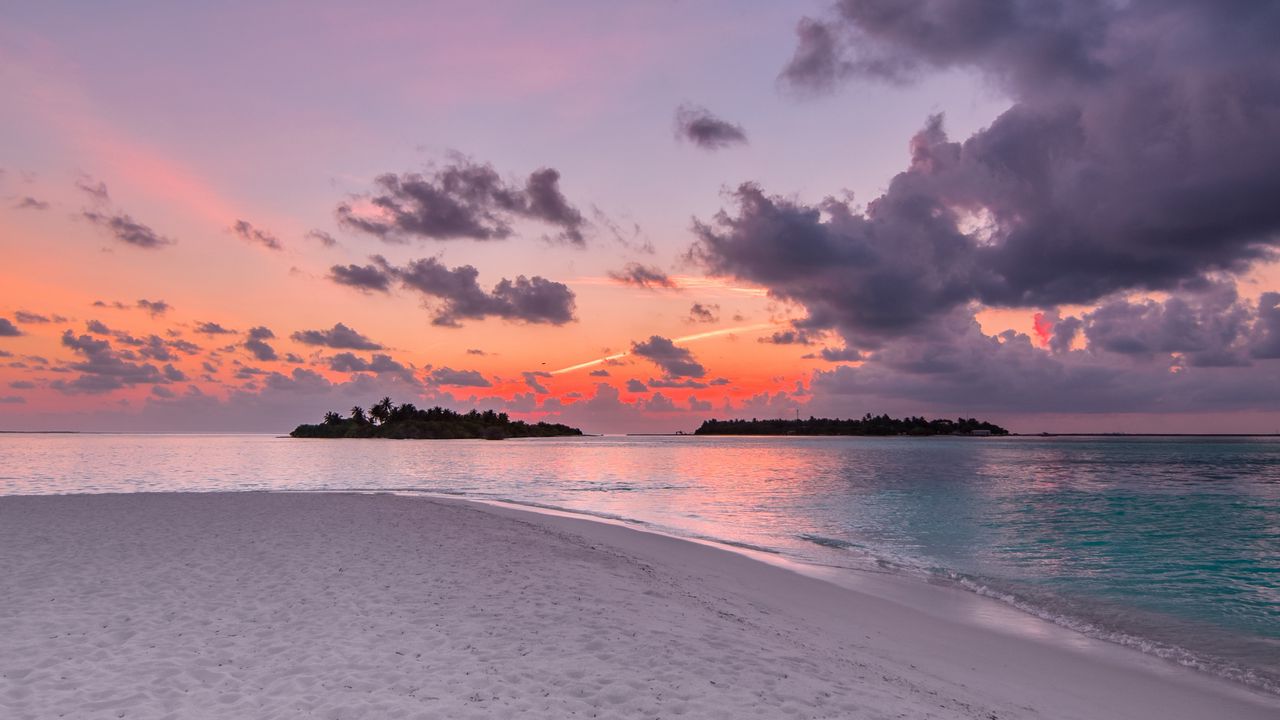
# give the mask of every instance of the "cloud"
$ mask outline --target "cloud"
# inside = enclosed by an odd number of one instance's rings
[[[15,337],[23,335],[22,331],[14,325],[14,323],[6,318],[0,318],[0,337]]]
[[[110,200],[108,189],[105,183],[100,181],[95,181],[91,176],[83,175],[76,180],[75,187],[88,195],[92,201],[98,204],[107,204]]]
[[[491,387],[492,383],[479,372],[474,370],[457,370],[447,367],[433,369],[427,377],[432,384],[440,386],[478,387]]]
[[[26,404],[26,399],[20,396],[11,395],[9,396],[0,396],[0,404]]]
[[[381,265],[335,265],[331,267],[329,277],[333,282],[358,289],[363,292],[374,292],[389,293],[394,276],[384,268],[387,262],[378,256]]]
[[[688,349],[676,346],[671,340],[654,334],[646,341],[632,343],[631,350],[632,354],[646,359],[652,362],[662,370],[668,379],[689,378],[700,378],[706,375],[705,368],[695,360],[692,354]]]
[[[689,316],[689,321],[697,323],[714,323],[719,321],[720,306],[717,304],[711,304],[693,303],[690,309]]]
[[[293,340],[308,345],[328,347],[334,349],[373,350],[379,350],[383,347],[340,322],[327,330],[308,330],[295,332],[290,336]]]
[[[275,337],[274,333],[266,327],[261,326],[252,328],[248,332],[248,338],[243,346],[259,361],[273,361],[279,359],[275,349],[265,341]]]
[[[436,301],[434,324],[444,326],[458,326],[460,320],[494,317],[534,324],[542,323],[559,325],[574,321],[575,297],[566,285],[536,276],[529,278],[522,275],[513,280],[503,279],[487,293],[477,283],[478,271],[471,265],[447,268],[434,258],[415,260],[401,268],[384,268],[399,280],[404,287],[414,290]]]
[[[15,381],[11,381],[8,386],[13,389],[33,389],[37,386],[35,382],[26,380],[19,380]]]
[[[621,283],[645,289],[676,289],[676,283],[665,273],[656,267],[643,265],[635,262],[630,262],[620,271],[610,271],[607,276]]]
[[[486,356],[488,353],[482,349],[470,348],[466,350],[466,354],[471,355],[482,356]]]
[[[245,241],[261,245],[272,250],[282,250],[283,246],[276,236],[264,230],[254,227],[251,223],[239,218],[230,228],[233,233]]]
[[[54,380],[49,386],[67,394],[89,393],[96,394],[141,384],[162,384],[169,381],[155,365],[133,362],[120,352],[113,349],[109,341],[96,339],[89,335],[76,335],[69,330],[61,336],[61,343],[83,359],[79,361],[68,363],[66,367],[82,374],[70,381]]]
[[[1274,168],[1280,165],[1280,60],[1266,39],[1280,31],[1280,13],[1242,14],[1235,6],[1210,3],[991,3],[930,0],[898,6],[848,0],[826,22],[806,21],[800,25],[801,45],[782,79],[810,90],[833,87],[850,76],[908,82],[927,70],[969,70],[997,84],[1013,101],[1008,110],[962,142],[949,139],[940,117],[931,118],[910,142],[910,164],[861,210],[837,198],[807,205],[744,183],[732,194],[733,210],[696,225],[698,241],[691,255],[715,274],[758,282],[776,298],[801,304],[809,313],[800,327],[838,330],[852,348],[871,349],[888,339],[922,331],[931,322],[975,301],[988,306],[1039,308],[1091,303],[1125,291],[1178,291],[1219,272],[1240,273],[1275,255],[1280,239],[1280,206],[1274,202]]]
[[[676,111],[675,118],[676,134],[677,138],[688,141],[704,149],[712,150],[724,148],[736,144],[747,144],[747,136],[742,127],[719,118],[705,108],[687,104],[679,107]]]
[[[20,310],[14,313],[14,318],[18,323],[27,324],[37,324],[60,323],[67,322],[68,318],[56,314],[46,315]]]
[[[29,196],[25,196],[13,206],[17,209],[47,210],[50,206],[49,202],[39,200]]]
[[[215,322],[201,322],[195,327],[195,332],[208,335],[234,334],[235,331],[227,329]]]
[[[478,164],[464,158],[454,158],[451,162],[427,175],[417,173],[385,174],[375,178],[376,192],[340,204],[336,212],[339,222],[345,226],[390,241],[403,241],[414,238],[437,240],[461,239],[494,240],[509,238],[514,232],[511,222],[518,219],[533,220],[558,228],[557,240],[583,246],[586,222],[581,213],[569,203],[559,188],[559,172],[550,168],[542,168],[530,174],[523,185],[509,183],[501,178],[490,164]]]
[[[1258,319],[1254,327],[1254,341],[1251,347],[1251,353],[1254,357],[1262,359],[1280,359],[1280,293],[1274,292],[1266,292],[1260,296],[1258,308]]]
[[[157,300],[153,301],[145,299],[139,299],[137,302],[137,307],[145,310],[153,317],[158,317],[164,315],[173,307],[163,300]]]
[[[86,328],[88,332],[101,335],[108,335],[112,334],[112,330],[102,322],[95,319],[92,319],[86,322]]]
[[[161,235],[146,225],[135,221],[131,216],[121,213],[112,214],[87,210],[82,212],[81,216],[100,228],[106,231],[117,241],[137,247],[148,249],[156,249],[176,243],[175,240]]]
[[[608,377],[611,375],[608,370],[602,369],[597,369],[589,372],[588,375],[592,377]]]
[[[640,380],[632,378],[633,379],[628,379],[625,385],[627,391],[635,393],[645,393],[649,390],[646,384]]]
[[[393,376],[413,386],[420,384],[413,372],[412,368],[397,361],[387,354],[378,353],[373,355],[369,361],[348,352],[333,355],[328,362],[329,368],[334,371],[351,373],[362,372],[370,372],[380,376]]]
[[[533,372],[523,372],[522,376],[527,386],[535,393],[541,395],[550,394],[549,390],[539,382],[539,378],[549,378],[553,376],[550,373],[542,371],[537,371]]]
[[[316,229],[312,229],[306,233],[306,238],[314,240],[320,243],[327,248],[331,248],[338,245],[338,241],[330,233]]]

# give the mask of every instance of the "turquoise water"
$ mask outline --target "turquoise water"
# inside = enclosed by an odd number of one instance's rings
[[[0,435],[0,494],[265,489],[396,489],[509,500],[637,521],[674,534],[715,539],[773,551],[800,561],[865,571],[898,573],[966,587],[1068,627],[1275,692],[1280,690],[1280,442],[1274,439],[1044,438],[595,438],[492,442],[303,441],[263,436]]]

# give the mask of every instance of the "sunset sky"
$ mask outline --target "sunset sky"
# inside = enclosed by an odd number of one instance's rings
[[[205,3],[23,3],[0,8],[0,430],[277,431],[389,395],[398,402],[505,409],[518,417],[570,423],[590,432],[693,430],[706,417],[861,416],[864,412],[983,417],[1018,431],[1280,432],[1280,90],[1272,4],[1092,0],[973,6],[950,2],[698,2]]]

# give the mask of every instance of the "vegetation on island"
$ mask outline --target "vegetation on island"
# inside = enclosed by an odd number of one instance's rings
[[[539,422],[535,424],[510,419],[507,414],[490,410],[461,413],[437,406],[429,409],[419,409],[410,403],[395,405],[390,398],[384,398],[366,411],[360,406],[353,407],[347,417],[335,412],[327,412],[322,423],[299,425],[290,435],[296,438],[376,438],[399,439],[485,439],[495,440],[513,438],[568,436],[581,436],[582,430],[562,424]]]
[[[891,418],[887,415],[874,416],[869,413],[860,419],[835,419],[821,418],[795,419],[707,420],[696,430],[695,435],[830,435],[885,436],[909,435],[914,436],[950,435],[1009,435],[1008,430],[992,423],[969,418],[927,420],[922,417]]]

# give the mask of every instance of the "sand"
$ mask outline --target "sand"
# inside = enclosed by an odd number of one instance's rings
[[[1280,700],[1011,613],[982,598],[918,583],[872,578],[843,587],[714,547],[606,524],[462,502],[379,495],[237,493],[0,497],[0,718],[941,718],[1276,718]]]

